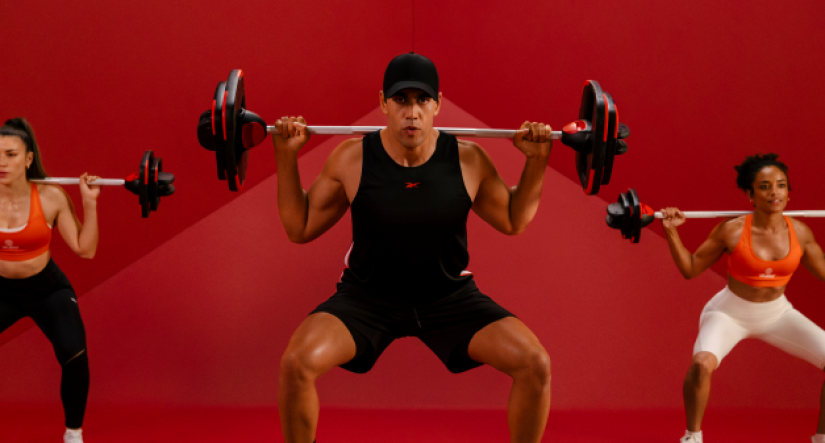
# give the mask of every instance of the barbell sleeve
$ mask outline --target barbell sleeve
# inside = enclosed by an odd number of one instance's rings
[[[681,213],[687,218],[733,218],[754,213],[750,211],[686,211]],[[825,210],[809,210],[807,211],[785,211],[782,215],[793,217],[808,218],[825,217]],[[664,218],[661,212],[655,212],[654,217],[658,219]]]
[[[41,184],[75,185],[79,185],[81,179],[77,178],[66,178],[51,177],[47,178],[30,180],[30,182]],[[121,186],[125,185],[126,180],[122,179],[98,179],[89,183],[89,185],[106,186]]]
[[[496,129],[472,128],[457,128],[443,127],[445,128],[434,128],[457,136],[487,138],[497,138],[512,139],[518,130]],[[383,129],[383,126],[308,126],[307,129],[311,135],[363,135]],[[551,131],[550,139],[554,140],[558,140],[562,138],[562,131]],[[275,126],[267,126],[267,134],[274,134],[280,133]]]

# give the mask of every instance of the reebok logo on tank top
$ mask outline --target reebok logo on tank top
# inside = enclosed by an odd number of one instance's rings
[[[406,187],[407,189],[418,188],[418,187],[420,184],[420,182],[406,182]]]
[[[6,241],[5,239],[4,245],[2,248],[2,249],[7,250],[15,250],[19,249],[19,246],[15,246],[12,240],[8,239]]]
[[[773,274],[773,269],[771,268],[767,268],[764,273],[760,273],[759,277],[762,278],[775,278],[776,276],[777,275]]]

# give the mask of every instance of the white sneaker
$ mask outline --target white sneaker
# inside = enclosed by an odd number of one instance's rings
[[[686,433],[680,440],[680,443],[703,443],[703,439],[701,434],[696,434],[690,435]]]
[[[63,439],[64,443],[83,443],[82,430],[75,431],[67,429],[64,435]]]

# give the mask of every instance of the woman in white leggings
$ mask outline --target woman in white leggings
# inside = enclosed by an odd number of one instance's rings
[[[684,215],[676,208],[663,209],[663,225],[673,259],[685,279],[696,277],[720,259],[724,253],[728,254],[728,285],[708,302],[700,316],[700,330],[694,347],[692,363],[685,378],[683,390],[687,427],[681,443],[703,443],[701,424],[709,396],[711,377],[723,359],[740,340],[747,338],[757,338],[813,364],[821,370],[825,367],[825,331],[792,307],[784,295],[785,287],[800,263],[819,279],[825,281],[825,257],[812,232],[803,222],[783,216],[790,188],[786,165],[778,161],[775,154],[750,156],[734,169],[738,172],[737,185],[749,197],[755,214],[722,222],[714,228],[707,240],[692,255],[683,245],[676,229],[686,221]],[[814,443],[825,443],[825,385],[823,386],[819,423],[816,435],[811,438]]]

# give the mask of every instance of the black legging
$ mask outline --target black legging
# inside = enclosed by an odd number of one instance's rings
[[[0,277],[0,333],[25,316],[32,318],[52,344],[58,361],[62,367],[61,395],[67,428],[82,428],[89,387],[89,368],[86,347],[85,329],[82,321],[75,294],[68,281],[54,262],[50,261],[46,268],[37,275],[24,279],[7,279]]]

